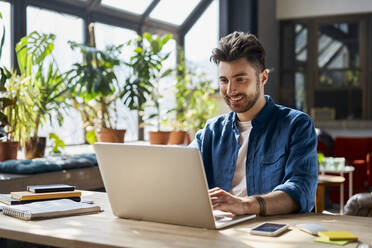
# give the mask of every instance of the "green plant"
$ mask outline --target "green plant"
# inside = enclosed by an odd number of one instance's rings
[[[211,98],[214,93],[214,89],[212,89],[211,85],[211,81],[206,78],[205,74],[200,74],[195,78],[199,81],[194,87],[191,94],[192,94],[190,101],[190,103],[185,115],[186,117],[186,125],[189,130],[198,130],[204,128],[206,121],[217,114],[219,109],[219,106],[215,99]]]
[[[137,110],[141,112],[146,108],[153,106],[156,112],[147,117],[147,121],[156,118],[157,122],[157,129],[160,130],[161,116],[159,101],[161,97],[159,90],[159,80],[169,75],[174,70],[168,69],[164,69],[163,64],[165,60],[169,57],[170,53],[163,53],[162,51],[164,46],[173,36],[169,34],[161,37],[153,36],[149,33],[145,33],[141,36],[127,43],[131,45],[135,44],[134,54],[126,64],[132,69],[132,75],[126,79],[126,83],[120,97],[127,106],[132,110]],[[152,104],[145,104],[149,97],[151,100]]]
[[[171,121],[174,130],[197,130],[203,128],[207,120],[217,114],[218,108],[219,107],[215,99],[210,98],[215,93],[211,85],[211,80],[208,80],[205,73],[201,72],[196,66],[188,65],[188,66],[183,62],[178,65],[178,70],[177,79],[175,87],[176,105],[169,113],[175,113]],[[183,54],[179,51],[181,61],[184,61]]]
[[[323,153],[319,152],[317,154],[318,160],[318,164],[321,164],[325,156]]]
[[[122,48],[122,45],[108,47],[105,51],[99,50],[94,47],[69,41],[71,49],[79,49],[81,53],[85,56],[85,63],[75,63],[72,69],[67,73],[72,91],[72,97],[74,100],[74,106],[81,114],[85,126],[94,126],[104,128],[115,128],[115,124],[113,121],[112,115],[110,112],[110,107],[115,109],[115,102],[119,95],[120,89],[117,78],[114,71],[115,67],[120,65],[121,61],[118,57]]]
[[[7,89],[5,88],[5,84],[8,79],[10,78],[10,74],[8,70],[5,68],[0,67],[0,114],[0,127],[4,128],[3,127],[10,124],[9,123],[8,116],[4,113],[4,109],[13,105],[15,105],[15,100],[5,96],[6,92],[7,94]]]
[[[55,153],[61,153],[60,148],[64,148],[65,146],[65,144],[62,139],[60,139],[58,135],[54,133],[49,133],[49,137],[53,142],[52,152]]]
[[[16,71],[9,71],[4,67],[0,67],[1,76],[0,81],[0,127],[5,129],[4,135],[7,141],[20,141],[22,145],[30,135],[31,130],[34,126],[34,122],[32,120],[34,116],[33,107],[35,102],[32,93],[34,92],[33,87],[28,87],[30,78],[24,75],[19,76]],[[5,28],[3,24],[2,37],[0,43],[0,58],[1,58],[5,37]],[[0,14],[0,20],[2,17],[0,12]]]
[[[7,139],[13,141],[19,141],[23,145],[25,144],[26,140],[30,138],[31,133],[35,128],[36,123],[34,121],[36,117],[36,113],[34,110],[34,106],[39,104],[37,96],[35,97],[38,93],[37,89],[31,85],[31,78],[24,75],[18,75],[16,71],[13,70],[9,72],[9,77],[4,87],[6,90],[5,94],[6,98],[11,99],[12,103],[5,107],[4,111],[7,117],[7,122],[8,124],[5,128],[7,135]]]
[[[10,74],[8,70],[4,67],[0,67],[0,128],[2,128],[7,125],[9,125],[8,117],[5,115],[4,111],[5,107],[7,107],[15,104],[15,102],[13,99],[9,98],[4,95],[7,91],[5,87],[6,80],[10,78]],[[5,27],[6,26],[2,25],[2,36],[0,40],[0,58],[1,60],[3,45],[4,47],[5,37]],[[0,11],[0,19],[2,19],[2,15]]]
[[[33,131],[33,138],[37,137],[40,126],[46,121],[47,117],[52,121],[52,113],[56,114],[58,122],[61,126],[63,119],[62,111],[66,105],[65,101],[68,90],[65,81],[56,64],[53,58],[52,53],[54,46],[55,34],[40,34],[35,31],[22,38],[16,47],[17,58],[21,74],[30,78],[28,87],[36,89],[33,95],[35,102],[34,110],[36,114],[34,121],[35,125]]]

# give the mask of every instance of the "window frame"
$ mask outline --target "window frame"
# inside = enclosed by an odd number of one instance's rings
[[[336,91],[345,90],[352,91],[356,89],[361,89],[362,93],[362,113],[361,120],[372,119],[372,102],[370,98],[372,98],[372,68],[371,70],[372,62],[371,56],[372,54],[372,45],[367,46],[372,43],[372,14],[359,14],[357,15],[347,15],[327,17],[308,18],[304,18],[280,21],[280,79],[279,85],[281,89],[283,84],[282,79],[286,73],[295,72],[301,72],[305,73],[306,102],[307,108],[305,112],[310,113],[311,108],[315,106],[315,93],[317,90],[322,92],[327,91]],[[351,22],[358,23],[359,27],[359,57],[360,87],[342,87],[336,88],[318,87],[319,79],[321,71],[326,71],[328,72],[341,70],[356,70],[356,68],[328,69],[325,70],[318,67],[318,26],[324,24],[330,24],[339,23],[342,22]],[[299,71],[294,67],[290,68],[284,68],[283,60],[286,55],[283,50],[285,40],[284,31],[286,25],[294,25],[299,24],[307,25],[308,29],[308,35],[307,39],[308,49],[307,65],[304,71]],[[280,102],[286,102],[295,103],[294,93],[291,101],[286,100],[280,90]],[[335,119],[339,121],[346,119]],[[293,105],[289,107],[295,107]]]

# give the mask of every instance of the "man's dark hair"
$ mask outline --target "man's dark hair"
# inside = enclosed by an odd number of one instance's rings
[[[220,40],[217,48],[213,49],[210,59],[212,61],[216,64],[218,64],[222,61],[233,61],[242,58],[246,58],[248,62],[249,62],[258,69],[258,72],[261,72],[265,67],[265,51],[263,47],[255,35],[242,32],[234,32],[224,37]]]

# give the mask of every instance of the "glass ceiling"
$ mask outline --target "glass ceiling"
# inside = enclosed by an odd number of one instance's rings
[[[143,14],[147,7],[153,1],[151,0],[102,0],[102,5],[108,6],[114,8],[127,11],[132,12],[139,15]]]
[[[189,0],[185,1],[173,0],[160,0],[160,1],[153,10],[150,14],[150,18],[156,19],[176,25],[181,25],[186,19],[201,0]],[[148,6],[151,4],[152,0],[102,0],[102,5],[134,13],[138,15],[142,15]]]
[[[179,25],[181,25],[183,22],[192,11],[197,5],[200,1],[201,0],[189,0],[185,1],[171,0],[161,0],[159,3],[151,13],[150,16],[152,18],[157,19],[174,24]]]

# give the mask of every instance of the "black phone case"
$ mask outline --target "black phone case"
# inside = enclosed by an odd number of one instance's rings
[[[54,184],[52,185],[39,185],[27,186],[27,191],[29,191],[35,193],[41,193],[54,192],[69,191],[73,191],[75,190],[75,186],[60,184]]]

